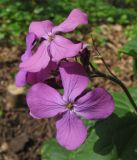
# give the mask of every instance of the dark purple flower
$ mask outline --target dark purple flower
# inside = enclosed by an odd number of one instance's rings
[[[65,95],[61,96],[58,91],[48,85],[42,83],[38,83],[31,87],[32,88],[28,91],[27,98],[27,102],[30,110],[30,114],[33,118],[37,118],[37,119],[53,117],[59,115],[56,123],[57,133],[56,137],[59,144],[70,150],[73,150],[80,146],[85,140],[87,135],[87,130],[83,123],[79,117],[81,116],[87,119],[91,119],[95,120],[102,119],[108,117],[112,113],[114,108],[114,104],[112,96],[108,92],[101,88],[97,88],[90,91],[82,96],[81,94],[87,86],[89,82],[89,80],[85,72],[80,64],[73,62],[69,62],[67,63],[63,63],[60,68],[60,73],[64,90],[64,94]]]
[[[31,23],[29,28],[29,32],[32,33],[33,33],[39,38],[43,38],[44,40],[39,47],[35,54],[25,61],[24,61],[20,64],[20,68],[23,70],[31,72],[37,72],[46,67],[50,61],[51,60],[55,62],[59,62],[61,59],[66,58],[73,57],[77,55],[81,49],[82,47],[82,43],[79,43],[75,44],[69,40],[59,35],[56,34],[59,32],[69,32],[74,30],[78,25],[82,24],[86,24],[88,23],[87,16],[85,13],[78,9],[73,9],[67,19],[59,25],[58,26],[54,26],[52,22],[48,20],[42,21],[36,21]]]

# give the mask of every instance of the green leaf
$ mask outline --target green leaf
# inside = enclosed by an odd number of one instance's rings
[[[44,143],[41,151],[42,159],[43,160],[56,160],[54,159],[59,160],[68,160],[67,158],[69,154],[69,153],[66,149],[62,147],[57,144],[56,140],[52,139]]]
[[[116,92],[112,94],[115,102],[115,110],[114,112],[109,118],[95,122],[85,122],[88,127],[88,132],[89,134],[84,144],[80,146],[77,150],[73,151],[69,151],[57,144],[56,140],[50,140],[44,143],[41,154],[42,156],[42,160],[55,160],[53,159],[60,160],[106,160],[136,160],[137,158],[137,117],[134,113],[134,110],[128,99],[125,94],[126,93],[120,92]],[[137,104],[137,87],[136,87],[129,90],[135,101]]]
[[[134,37],[134,38],[127,42],[123,47],[119,49],[119,53],[122,54],[120,53],[124,53],[135,58],[137,58],[137,37]]]
[[[114,92],[113,94],[112,92],[113,99],[114,97],[115,107],[115,111],[114,111],[117,115],[119,117],[126,115],[128,112],[134,113],[134,109],[129,100],[124,92]],[[129,91],[132,97],[136,104],[137,104],[137,87],[132,87],[134,88],[130,88]]]
[[[134,139],[135,134],[137,131],[137,116],[130,113],[128,113],[128,114],[121,118],[114,114],[108,119],[96,123],[96,128],[95,126],[96,133],[99,137],[98,141],[95,144],[95,152],[97,153],[105,156],[109,155],[112,150],[114,150],[114,146],[116,150],[116,152],[115,156],[117,156],[117,159],[123,160],[127,160],[123,158],[125,153],[125,151],[130,158],[131,159],[127,158],[129,160],[135,160],[137,159],[137,155],[135,155],[134,152],[135,148],[137,148],[137,144],[135,141],[131,141]],[[129,143],[133,143],[134,145],[132,149],[130,148]],[[108,146],[108,149],[104,151],[103,150],[103,146],[107,148]],[[102,147],[102,150],[98,148]],[[134,156],[131,156],[129,155],[133,155],[134,154]]]
[[[137,159],[137,130],[131,138],[129,142],[127,147],[125,149],[122,154],[122,159],[135,160]]]
[[[96,141],[97,141],[99,137],[96,134],[94,129],[92,129],[92,130],[85,143],[86,144],[84,144],[76,150],[74,151],[69,151],[59,145],[56,141],[57,140],[52,139],[48,141],[43,144],[41,152],[42,158],[42,160],[55,160],[53,159],[60,160],[89,160],[93,159],[100,160],[115,160],[116,156],[116,149],[112,150],[110,154],[104,156],[104,155],[99,154],[95,152],[94,151],[94,145]],[[99,144],[100,149],[106,151],[104,150],[108,150],[110,146],[105,148],[104,149],[104,145],[101,144],[101,147]],[[103,148],[101,148],[102,146]]]

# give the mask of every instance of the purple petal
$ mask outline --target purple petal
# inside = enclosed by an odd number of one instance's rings
[[[112,97],[107,91],[102,88],[97,88],[92,91],[89,92],[85,95],[79,99],[77,101],[75,105],[74,104],[75,110],[79,115],[80,115],[88,119],[102,119],[107,117],[111,115],[114,109],[114,102]]]
[[[66,20],[59,25],[54,27],[52,31],[54,32],[52,33],[61,32],[68,32],[72,31],[79,25],[83,25],[88,24],[88,19],[87,14],[83,12],[79,9],[73,9]]]
[[[67,62],[62,64],[59,70],[60,70],[60,72],[61,76],[64,89],[64,97],[63,95],[64,100],[73,102],[77,96],[81,94],[84,89],[85,89],[89,82],[89,79],[83,68],[79,63],[73,62]]]
[[[51,73],[51,71],[55,70],[57,68],[57,64],[54,62],[50,61],[47,67],[46,68],[41,70],[42,71],[37,72],[33,73],[35,72],[31,73],[33,72],[28,72],[26,79],[27,83],[32,84],[39,83],[37,82],[42,82],[49,78],[49,77]]]
[[[29,107],[31,115],[30,113],[30,115],[34,117],[32,118],[45,118],[52,117],[67,110],[65,107],[65,103],[62,98],[60,94],[53,88],[43,83],[38,83],[34,85],[33,85],[29,91],[28,90],[27,99],[27,103]]]
[[[43,41],[41,45],[39,47],[34,55],[33,55],[28,59],[20,64],[20,68],[23,70],[30,72],[36,72],[40,71],[40,70],[45,68],[48,64],[50,60],[50,59],[47,49],[48,49],[48,45],[47,41]]]
[[[83,52],[88,46],[88,44],[84,43],[82,43],[82,47],[80,51],[82,54],[82,50]]]
[[[16,74],[15,81],[17,87],[21,87],[25,85],[26,83],[26,78],[27,72],[25,71],[20,70],[20,71]]]
[[[22,61],[26,61],[28,58],[32,56],[32,51],[31,53],[32,45],[32,44],[36,38],[36,37],[33,33],[29,33],[26,38],[26,50],[24,54],[22,55],[21,59]],[[27,83],[26,80],[27,72],[22,70],[21,70],[16,74],[15,81],[17,87],[21,87],[25,85]]]
[[[22,87],[28,83],[32,85],[33,84],[40,82],[42,82],[49,78],[49,77],[51,73],[51,71],[55,70],[57,68],[57,64],[54,62],[50,61],[48,66],[44,69],[40,70],[42,71],[37,72],[33,73],[35,72],[28,72],[20,70],[16,75],[15,80],[16,86],[18,87]]]
[[[35,33],[35,35],[39,38],[40,38],[46,34],[52,31],[53,25],[53,23],[51,21],[47,20],[43,21],[35,21],[30,24],[29,28],[29,32],[31,32]]]
[[[73,43],[69,40],[61,36],[57,35],[51,43],[50,47],[50,51],[52,56],[52,60],[56,62],[60,61],[61,59],[66,58],[73,57],[77,55],[81,49],[82,43],[73,44],[75,43]]]
[[[35,34],[33,33],[29,33],[26,38],[26,50],[24,54],[22,55],[21,60],[23,61],[27,60],[31,55],[32,57],[32,51],[31,50],[33,46],[34,45],[32,45],[34,41],[36,38]]]
[[[63,146],[69,150],[74,150],[80,146],[85,140],[87,135],[87,130],[82,121],[72,112],[67,111],[64,115],[63,113],[61,118],[60,116],[60,118],[56,123],[57,132],[57,136],[56,137],[59,144]]]
[[[41,71],[37,72],[28,72],[26,78],[27,83],[32,85],[39,82],[43,82],[44,81],[43,78],[44,75],[40,74],[43,72],[43,68]]]

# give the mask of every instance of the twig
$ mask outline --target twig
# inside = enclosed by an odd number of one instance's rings
[[[102,61],[109,73],[114,77],[116,77],[116,74],[115,76],[113,72],[112,74],[112,72],[106,63],[98,49],[95,44],[95,42],[91,33],[92,43],[93,41],[93,46],[98,56]]]

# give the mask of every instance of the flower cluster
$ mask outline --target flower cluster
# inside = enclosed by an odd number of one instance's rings
[[[27,94],[27,103],[29,107],[30,111],[30,115],[34,118],[39,119],[44,118],[48,118],[56,116],[57,121],[56,124],[57,133],[56,137],[59,144],[70,150],[73,150],[80,146],[85,140],[87,136],[87,130],[80,117],[91,120],[97,120],[105,118],[109,116],[113,112],[114,106],[113,98],[107,91],[102,88],[96,88],[87,92],[86,88],[90,81],[86,72],[81,64],[75,61],[73,57],[77,56],[81,56],[82,49],[86,46],[81,43],[75,43],[57,34],[63,32],[68,32],[72,31],[79,25],[84,25],[88,23],[87,15],[79,9],[73,9],[67,19],[58,26],[54,26],[52,22],[48,20],[42,21],[36,21],[31,23],[29,27],[29,31],[26,40],[26,49],[25,53],[21,57],[20,69],[16,76],[16,84],[18,87],[23,86],[26,84],[30,84],[32,85]],[[53,78],[56,80],[53,82],[64,87],[64,94],[62,95],[54,88],[55,84],[48,82]]]

